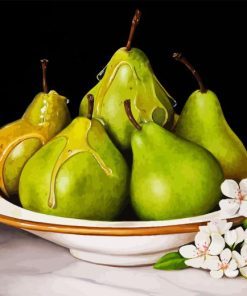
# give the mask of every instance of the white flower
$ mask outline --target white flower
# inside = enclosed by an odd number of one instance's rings
[[[217,233],[221,235],[225,234],[232,226],[233,223],[231,222],[227,222],[226,220],[222,220],[217,218],[207,223],[207,226],[200,226],[199,228],[201,232],[205,232],[209,234],[210,235],[214,233]]]
[[[210,270],[210,275],[214,278],[220,279],[224,275],[228,277],[232,278],[236,277],[239,273],[237,262],[233,259],[232,258],[232,253],[230,249],[226,248],[221,252],[220,257],[220,261],[218,256],[215,256],[207,260],[207,265]]]
[[[219,203],[219,205],[222,211],[230,215],[233,215],[237,213],[246,217],[247,217],[247,178],[240,181],[239,186],[236,181],[230,179],[226,179],[221,185],[221,190],[224,195],[228,197],[230,198],[228,199],[222,199]]]
[[[242,227],[239,227],[233,230],[228,230],[225,234],[224,238],[227,245],[232,248],[235,248],[236,245],[244,241],[247,233],[246,231],[244,231]]]
[[[245,233],[244,244],[247,244],[247,229],[245,229]]]
[[[232,256],[235,260],[242,276],[246,278],[247,278],[247,244],[244,244],[241,249],[240,251],[240,255],[237,251],[233,251],[232,253]]]
[[[198,232],[196,236],[195,237],[195,246],[191,244],[183,246],[179,249],[179,253],[185,258],[189,260],[184,261],[186,265],[196,268],[202,268],[206,269],[207,265],[206,261],[209,257],[213,256],[218,255],[221,253],[225,246],[225,242],[223,238],[220,234],[214,233],[210,236],[208,233],[204,232]]]

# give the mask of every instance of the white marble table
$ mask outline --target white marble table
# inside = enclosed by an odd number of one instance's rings
[[[155,296],[161,295],[196,296],[228,295],[241,296],[246,295],[247,291],[247,282],[244,278],[213,280],[206,271],[189,269],[181,271],[165,271],[155,270],[150,266],[129,268],[104,266],[85,262],[72,257],[67,249],[37,237],[24,231],[5,226],[0,224],[0,296],[38,296],[42,295],[61,296],[65,295],[96,296],[100,295],[113,296],[142,296],[146,295]]]

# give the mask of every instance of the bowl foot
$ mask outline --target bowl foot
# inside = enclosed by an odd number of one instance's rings
[[[150,265],[154,264],[157,260],[167,252],[169,252],[172,250],[168,250],[160,252],[150,254],[128,255],[122,256],[124,255],[116,255],[102,254],[91,252],[83,251],[76,249],[70,249],[70,251],[71,255],[77,258],[88,262],[105,265],[114,266],[137,266]]]

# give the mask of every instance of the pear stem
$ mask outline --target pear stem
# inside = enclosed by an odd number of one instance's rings
[[[131,45],[134,34],[135,31],[137,26],[139,23],[141,15],[141,13],[139,9],[136,9],[134,17],[133,17],[130,31],[126,47],[127,51],[130,51],[131,47]]]
[[[92,118],[94,106],[94,96],[92,94],[88,94],[87,96],[88,102],[88,111],[87,118],[91,120]]]
[[[173,53],[172,57],[176,60],[182,63],[183,64],[191,71],[198,83],[201,93],[206,93],[207,91],[207,89],[205,87],[199,74],[190,63],[185,57],[183,57],[181,53]]]
[[[48,88],[46,75],[47,71],[47,67],[48,61],[47,59],[42,59],[40,60],[42,67],[42,74],[43,78],[42,76],[43,91],[46,93],[48,93]]]
[[[129,99],[127,100],[125,100],[124,103],[125,110],[127,115],[129,119],[133,125],[137,130],[141,130],[142,128],[135,119],[131,110],[131,104]]]

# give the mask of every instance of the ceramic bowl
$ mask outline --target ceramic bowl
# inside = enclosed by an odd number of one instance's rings
[[[69,249],[70,253],[75,257],[87,261],[102,264],[120,266],[135,266],[153,264],[162,256],[166,253],[177,248],[182,245],[193,241],[194,237],[200,226],[205,224],[212,219],[217,217],[233,221],[236,225],[241,223],[244,218],[240,216],[226,217],[221,216],[219,211],[213,212],[205,215],[182,219],[158,221],[125,221],[109,222],[85,220],[60,217],[42,214],[30,211],[17,206],[0,197],[0,222],[24,230]]]

